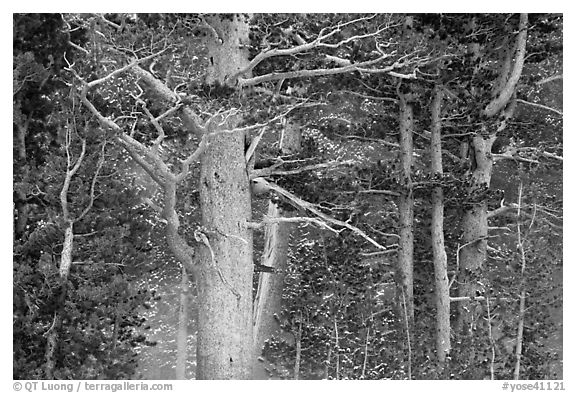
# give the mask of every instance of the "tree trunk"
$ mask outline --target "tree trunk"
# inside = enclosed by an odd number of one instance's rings
[[[254,341],[255,347],[254,360],[254,379],[267,379],[268,375],[266,369],[266,359],[261,357],[265,342],[276,334],[281,333],[279,324],[274,316],[282,311],[282,296],[287,267],[289,239],[292,228],[291,224],[284,222],[278,222],[266,225],[265,236],[265,247],[262,259],[262,264],[275,268],[275,273],[260,273],[258,288],[254,304]],[[287,122],[283,128],[280,144],[281,152],[286,155],[295,153],[301,150],[301,129],[296,123]],[[287,214],[273,202],[269,202],[267,217],[278,218]]]
[[[62,311],[64,307],[67,293],[69,271],[72,262],[73,240],[73,221],[68,221],[67,225],[65,229],[65,234],[59,270],[60,280],[60,292],[56,300],[56,304],[53,322],[47,334],[47,342],[45,356],[45,373],[46,379],[54,379],[54,371],[56,367],[56,359],[58,342],[62,319]]]
[[[259,277],[258,288],[254,304],[254,360],[254,379],[267,379],[268,375],[266,369],[266,359],[261,356],[266,341],[282,331],[274,315],[280,313],[282,309],[282,295],[287,266],[288,241],[291,228],[290,223],[276,222],[266,226],[265,237],[265,246],[262,258],[262,264],[274,268],[274,273],[261,272]],[[269,202],[267,217],[278,218],[282,216],[282,211],[273,201]]]
[[[400,310],[405,308],[405,312],[408,316],[408,323],[411,327],[414,318],[413,295],[413,206],[414,202],[412,188],[411,172],[413,148],[413,141],[412,137],[413,127],[413,109],[411,104],[407,100],[406,95],[400,95],[400,153],[401,177],[400,182],[403,187],[403,191],[400,196],[398,202],[399,216],[399,231],[398,270],[398,282],[402,293],[398,297],[399,302],[405,302],[405,305],[401,305]],[[403,311],[400,315],[404,315]]]
[[[251,198],[244,154],[244,134],[240,132],[216,132],[208,136],[208,148],[201,160],[200,181],[199,187],[203,229],[209,243],[200,248],[200,264],[197,277],[199,311],[197,361],[197,379],[246,379],[251,377],[251,369],[253,348],[252,319],[252,278],[253,272],[252,249],[252,232],[246,228],[251,216]]]
[[[500,68],[501,77],[495,82],[500,88],[500,92],[493,92],[493,98],[485,107],[482,114],[487,122],[500,116],[500,123],[496,131],[489,134],[484,130],[473,137],[470,155],[472,163],[472,182],[469,192],[473,200],[471,205],[467,206],[462,223],[463,230],[461,250],[459,257],[460,264],[459,279],[461,283],[459,287],[459,296],[469,297],[478,295],[484,290],[480,284],[482,277],[481,273],[486,256],[487,244],[487,204],[484,197],[475,198],[473,193],[483,187],[489,187],[492,171],[492,162],[491,149],[497,133],[506,127],[506,121],[513,115],[514,107],[510,101],[515,93],[517,84],[522,74],[526,50],[528,15],[520,13],[518,31],[514,47],[514,59],[513,66],[509,65],[510,58],[505,56]],[[477,317],[470,302],[461,302],[458,314],[457,328],[472,334],[473,322]],[[509,48],[504,47],[505,52]]]
[[[488,226],[487,219],[487,204],[484,197],[479,196],[477,200],[470,201],[465,212],[462,224],[463,233],[459,259],[460,263],[459,278],[459,297],[472,297],[481,295],[484,287],[481,285],[483,265],[486,257]],[[474,193],[488,187],[490,183],[493,162],[491,152],[491,148],[496,136],[492,135],[488,137],[476,136],[472,139],[471,158],[475,166],[472,173],[472,181],[469,193],[474,200]],[[470,302],[460,302],[458,327],[471,334],[474,320],[478,317],[472,310],[474,308]]]
[[[176,379],[185,381],[186,377],[187,352],[188,344],[187,346],[188,334],[188,299],[189,287],[187,271],[185,267],[182,267],[182,271],[180,299],[178,318],[177,348],[176,371]]]
[[[449,284],[447,270],[447,258],[445,250],[443,226],[444,218],[443,190],[441,186],[436,186],[432,192],[432,200],[431,235],[435,276],[436,308],[436,346],[439,365],[443,365],[449,352],[451,347],[450,340],[450,311]],[[431,159],[431,169],[432,175],[440,181],[443,173],[442,158],[441,131],[441,120],[442,90],[436,86],[434,99],[432,105],[431,149],[430,153]]]
[[[248,65],[248,49],[250,45],[249,32],[249,26],[248,22],[250,17],[248,14],[234,14],[229,17],[225,15],[218,15],[210,16],[206,18],[211,28],[212,34],[207,43],[209,52],[208,58],[209,64],[205,80],[206,85],[226,85],[235,88],[237,80],[236,73]]]
[[[253,248],[251,231],[247,229],[247,223],[251,218],[251,198],[245,158],[245,132],[233,131],[240,119],[230,116],[214,129],[207,129],[207,148],[201,159],[199,191],[205,244],[200,249],[200,262],[197,274],[198,298],[199,309],[198,314],[197,379],[247,379],[251,377],[253,347],[252,304]],[[236,86],[232,76],[248,64],[249,29],[247,15],[218,15],[206,17],[213,34],[207,43],[209,64],[206,79],[207,85],[221,85]]]
[[[14,192],[15,196],[14,203],[17,213],[17,218],[14,224],[14,235],[15,239],[21,238],[27,227],[30,208],[28,203],[26,194],[21,190],[17,188]],[[16,121],[18,146],[17,150],[18,154],[17,157],[21,171],[22,181],[27,181],[29,174],[29,166],[27,165],[26,144],[26,136],[28,131],[29,121],[28,117],[24,122],[20,121]]]

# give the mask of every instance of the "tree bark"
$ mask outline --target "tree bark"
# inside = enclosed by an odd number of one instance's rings
[[[73,241],[73,221],[69,220],[65,229],[65,235],[59,270],[60,280],[60,292],[56,300],[56,306],[54,312],[54,317],[52,325],[47,333],[47,342],[45,356],[45,373],[46,379],[54,379],[54,373],[56,366],[56,359],[59,335],[62,322],[62,313],[67,295],[68,279],[69,272],[72,261]]]
[[[199,186],[203,229],[209,243],[200,248],[200,261],[197,280],[199,309],[197,360],[197,379],[247,379],[251,377],[251,369],[253,348],[252,317],[252,278],[253,272],[252,249],[252,232],[246,228],[251,216],[251,204],[249,184],[244,154],[244,134],[236,131],[209,134],[208,149],[201,159],[200,182]]]
[[[210,16],[206,18],[210,28],[211,36],[208,42],[209,55],[208,56],[209,63],[205,81],[206,85],[226,85],[232,87],[236,87],[237,83],[232,77],[249,65],[248,56],[249,56],[248,49],[250,44],[249,35],[249,23],[250,15],[246,14],[234,14],[229,17],[222,15],[218,15]]]
[[[435,276],[436,308],[436,347],[439,365],[443,365],[451,349],[450,336],[450,309],[449,284],[447,270],[447,258],[445,250],[443,225],[444,217],[443,188],[437,185],[432,192],[432,205],[431,230],[433,258]],[[441,178],[443,171],[441,137],[441,109],[443,94],[441,88],[436,86],[431,111],[432,116],[431,139],[431,175]]]
[[[483,264],[486,258],[488,228],[487,215],[487,202],[483,199],[474,201],[467,207],[462,223],[462,243],[459,258],[460,262],[459,279],[460,283],[458,295],[462,297],[471,297],[481,295],[484,287],[481,285]],[[493,162],[491,152],[492,145],[496,137],[492,135],[487,137],[476,136],[472,139],[471,156],[476,167],[472,173],[472,182],[470,193],[488,186],[491,178]],[[473,320],[477,317],[471,310],[471,305],[466,302],[462,302],[459,312],[458,326],[471,334]]]
[[[265,234],[265,246],[261,263],[274,269],[274,273],[261,272],[259,277],[258,288],[254,304],[254,367],[254,379],[267,379],[268,375],[265,369],[266,359],[261,357],[266,340],[281,332],[281,327],[274,316],[282,311],[282,295],[287,266],[288,241],[291,228],[289,223],[281,222],[267,224]],[[267,216],[271,218],[281,217],[283,211],[271,200],[269,203]]]
[[[207,147],[201,158],[199,185],[204,244],[200,249],[200,260],[197,279],[199,309],[198,314],[197,379],[249,379],[252,375],[253,334],[252,303],[253,253],[252,233],[246,226],[251,218],[251,196],[245,156],[245,133],[234,130],[239,121],[238,117],[230,116],[215,127],[213,121],[206,131]],[[235,82],[228,78],[248,64],[247,46],[249,42],[248,16],[244,15],[216,15],[206,18],[214,33],[208,43],[209,68],[206,77],[206,84],[235,86]]]
[[[176,370],[176,379],[181,380],[185,380],[186,378],[187,351],[188,345],[187,346],[188,334],[188,299],[189,287],[187,271],[185,267],[182,267],[182,273],[180,295],[180,301],[178,317],[177,349]]]
[[[402,295],[397,296],[400,303],[405,301],[406,305],[401,305],[400,310],[405,307],[405,312],[408,316],[408,323],[411,327],[414,317],[413,294],[413,206],[414,202],[412,188],[411,172],[413,148],[413,141],[412,137],[413,127],[413,108],[406,95],[400,94],[400,153],[401,177],[400,182],[403,187],[403,191],[400,196],[398,201],[399,217],[399,232],[398,269],[398,281]],[[404,315],[403,311],[400,315]]]
[[[518,30],[514,47],[514,62],[512,67],[508,62],[510,58],[506,55],[500,69],[501,75],[497,83],[501,88],[499,92],[494,92],[493,98],[482,111],[484,122],[493,120],[500,116],[501,120],[497,130],[487,133],[486,126],[472,138],[470,156],[472,167],[472,180],[469,192],[474,200],[465,212],[462,222],[462,243],[459,258],[460,263],[459,270],[459,296],[469,297],[478,295],[484,290],[481,285],[483,264],[486,259],[488,225],[487,220],[487,204],[485,200],[478,200],[472,196],[478,188],[489,187],[492,173],[493,159],[491,153],[492,144],[496,138],[496,133],[506,128],[506,121],[513,115],[514,105],[510,105],[523,69],[526,47],[528,14],[520,14]],[[458,330],[462,329],[472,335],[473,321],[478,317],[477,312],[472,312],[472,305],[467,302],[462,302],[459,307],[457,325]]]
[[[261,263],[276,269],[273,274],[262,272],[259,277],[258,288],[254,304],[254,341],[255,347],[254,360],[254,379],[267,379],[268,375],[266,368],[266,359],[261,357],[265,342],[276,334],[281,333],[279,324],[274,316],[282,311],[282,296],[287,267],[289,239],[292,228],[292,224],[285,222],[277,222],[266,225],[265,233],[265,246]],[[282,154],[293,154],[301,150],[301,131],[297,124],[288,121],[282,131],[280,146]],[[276,218],[287,215],[278,205],[271,201],[269,201],[267,217]]]

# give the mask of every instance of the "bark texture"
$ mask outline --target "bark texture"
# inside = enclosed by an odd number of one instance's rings
[[[248,58],[248,49],[250,44],[249,35],[249,26],[248,21],[250,16],[246,14],[233,14],[229,16],[225,15],[217,15],[206,18],[210,26],[211,36],[209,43],[209,63],[208,70],[205,81],[208,85],[220,84],[236,88],[237,82],[234,77],[239,71],[247,67],[249,63]]]
[[[251,217],[251,203],[249,185],[244,154],[244,134],[240,132],[217,132],[209,135],[208,149],[201,160],[200,183],[199,187],[203,229],[208,242],[200,248],[200,264],[197,278],[199,311],[197,361],[197,379],[247,379],[251,377],[251,365],[253,349],[252,318],[252,277],[253,273],[252,250],[252,235],[246,225]]]
[[[181,380],[186,379],[187,348],[188,330],[188,297],[189,289],[188,276],[185,268],[183,266],[182,271],[180,301],[178,316],[177,350],[176,369],[176,379]]]
[[[412,189],[411,171],[413,148],[413,109],[406,95],[400,95],[400,148],[401,182],[403,189],[398,201],[399,217],[399,231],[398,270],[398,281],[402,292],[398,298],[401,303],[405,302],[405,306],[409,321],[410,326],[414,318],[413,295],[413,209],[414,200]],[[400,315],[404,315],[403,311]]]
[[[450,309],[449,284],[447,270],[447,258],[445,250],[443,225],[444,221],[444,214],[443,191],[442,187],[438,186],[433,189],[432,194],[431,230],[434,270],[435,274],[436,316],[436,347],[439,364],[443,364],[450,351],[451,346],[450,339]],[[431,140],[431,171],[433,175],[441,177],[443,173],[441,135],[441,112],[442,98],[443,94],[441,88],[436,88],[431,110],[432,117]]]
[[[482,112],[485,122],[493,122],[498,118],[499,123],[495,130],[489,132],[485,123],[482,128],[472,139],[469,154],[472,163],[471,170],[472,180],[469,191],[471,202],[466,208],[462,222],[462,239],[461,250],[458,256],[460,261],[459,272],[459,296],[470,297],[481,295],[483,291],[481,283],[483,265],[487,256],[487,234],[488,230],[487,213],[487,204],[484,198],[476,198],[474,194],[483,187],[488,187],[491,179],[493,159],[491,153],[491,149],[498,132],[505,129],[507,120],[513,115],[514,107],[513,99],[517,84],[522,74],[526,50],[528,14],[520,14],[518,28],[513,49],[513,66],[510,62],[511,58],[507,53],[510,49],[504,44],[502,61],[500,67],[500,77],[495,83],[501,90],[493,92],[493,98],[486,106]],[[457,328],[462,329],[469,334],[473,333],[475,322],[479,317],[476,305],[470,302],[460,302],[458,313]]]
[[[281,332],[281,328],[274,315],[280,313],[282,309],[282,294],[286,275],[289,234],[291,230],[291,224],[283,222],[275,222],[266,226],[265,235],[265,247],[261,263],[275,269],[274,273],[260,272],[258,289],[254,303],[254,356],[255,360],[254,379],[268,379],[268,374],[266,370],[266,359],[262,357],[262,351],[267,340]],[[269,202],[267,217],[278,218],[282,216],[282,211],[273,201]]]
[[[462,241],[459,258],[460,264],[459,281],[461,282],[458,295],[462,297],[474,297],[482,294],[484,288],[481,284],[483,264],[486,258],[488,228],[487,217],[487,203],[483,197],[478,200],[474,200],[467,206],[462,223]],[[491,148],[496,136],[492,135],[487,137],[475,136],[472,141],[471,152],[475,166],[472,176],[471,195],[476,191],[488,186],[491,178],[493,162],[491,152]],[[476,317],[471,311],[472,304],[463,301],[459,317],[458,326],[467,330],[471,335]]]

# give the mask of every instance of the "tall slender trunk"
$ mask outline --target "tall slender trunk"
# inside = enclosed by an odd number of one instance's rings
[[[73,241],[73,221],[69,220],[65,229],[65,233],[60,265],[59,269],[60,281],[60,292],[56,301],[56,306],[54,312],[53,322],[47,334],[47,342],[45,356],[45,375],[46,379],[54,379],[54,373],[56,366],[57,350],[59,337],[62,321],[62,313],[67,295],[68,281],[68,277],[72,261]]]
[[[178,316],[177,347],[176,372],[176,379],[181,380],[186,379],[186,368],[188,353],[187,349],[188,335],[188,296],[189,290],[188,275],[185,267],[183,265],[182,272],[180,294],[180,302]]]
[[[520,224],[521,220],[522,198],[522,182],[519,187],[517,218],[517,240],[518,250],[520,251],[521,267],[521,291],[519,309],[519,316],[517,328],[516,346],[515,353],[515,366],[513,376],[514,380],[520,380],[520,371],[522,355],[523,339],[525,317],[526,305],[526,280],[525,276],[526,264],[526,257],[522,237]]]
[[[399,95],[400,100],[400,147],[401,183],[403,190],[398,200],[399,218],[399,231],[398,270],[398,282],[401,288],[398,299],[401,303],[405,298],[405,312],[408,317],[408,326],[412,325],[414,317],[413,292],[413,211],[414,201],[412,187],[411,172],[413,149],[413,108],[406,95]],[[400,315],[404,315],[403,311]]]
[[[439,365],[443,365],[451,348],[450,337],[450,309],[449,286],[447,270],[447,258],[445,250],[443,225],[444,217],[443,188],[437,185],[432,192],[432,207],[431,230],[433,259],[435,276],[436,312],[436,347]],[[431,112],[432,118],[430,155],[431,159],[431,174],[440,181],[443,173],[441,135],[441,109],[443,94],[441,89],[438,85],[435,89]]]

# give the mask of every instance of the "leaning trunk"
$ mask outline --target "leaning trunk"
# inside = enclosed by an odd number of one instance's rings
[[[271,267],[275,270],[273,274],[261,272],[259,278],[258,289],[254,303],[254,343],[255,347],[254,358],[254,379],[267,379],[266,360],[262,355],[265,342],[281,332],[281,328],[275,316],[280,314],[282,310],[282,296],[287,267],[289,238],[293,226],[286,222],[276,222],[266,226],[265,237],[265,247],[261,263]],[[301,150],[301,127],[296,123],[287,121],[281,133],[280,146],[282,154],[287,155],[296,153]],[[270,201],[267,216],[272,219],[288,215],[278,205]]]
[[[436,346],[439,365],[443,365],[450,350],[450,309],[449,286],[447,271],[447,258],[445,250],[443,226],[444,214],[443,191],[441,186],[436,186],[432,192],[432,203],[431,232],[435,281],[436,309]],[[431,171],[433,177],[440,181],[443,173],[441,143],[441,122],[440,117],[442,98],[442,91],[437,86],[432,106],[431,153]]]
[[[266,369],[266,359],[261,355],[266,341],[281,332],[281,327],[274,315],[281,313],[282,307],[282,294],[286,275],[288,244],[290,229],[290,224],[285,222],[275,222],[266,226],[265,237],[265,246],[261,263],[274,269],[274,273],[261,272],[259,278],[258,289],[254,303],[254,360],[254,379],[267,379],[268,375]],[[274,202],[270,201],[268,209],[267,217],[272,219],[281,217],[282,210]]]

